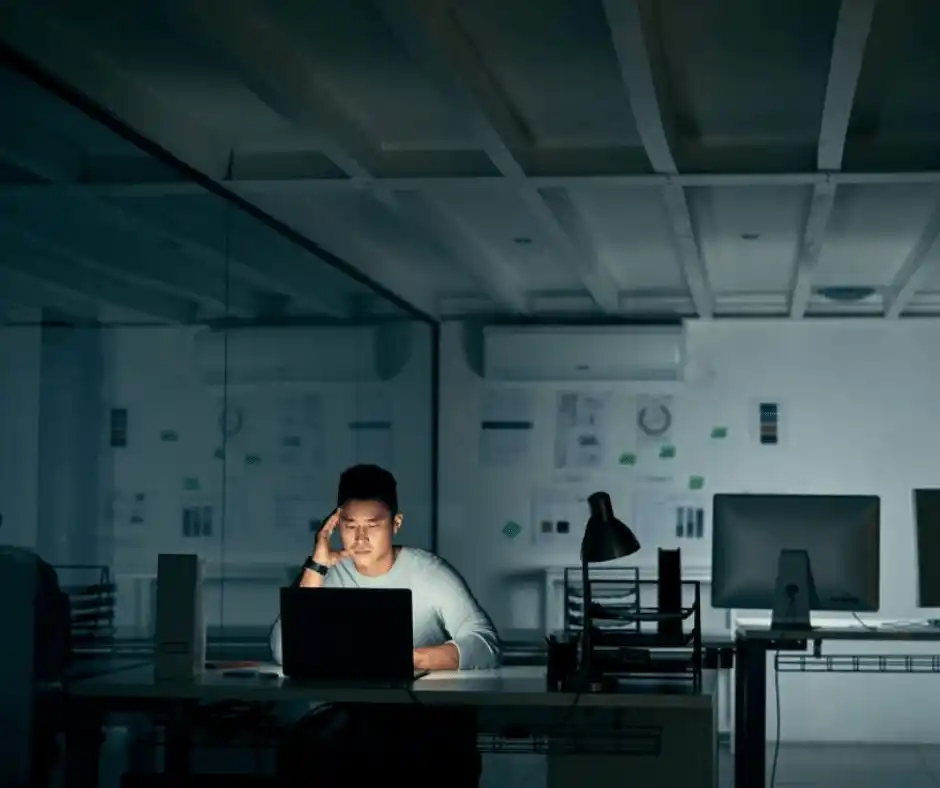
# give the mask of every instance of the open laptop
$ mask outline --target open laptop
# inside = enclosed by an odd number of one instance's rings
[[[283,672],[286,677],[304,680],[410,683],[427,672],[416,671],[413,664],[412,592],[408,589],[350,589],[285,587],[281,589],[280,605]]]

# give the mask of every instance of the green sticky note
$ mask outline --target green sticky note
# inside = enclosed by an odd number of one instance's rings
[[[522,528],[516,521],[508,521],[502,529],[502,533],[509,539],[515,539],[522,532]]]
[[[712,428],[710,437],[713,439],[726,439],[728,432],[728,428],[724,426],[716,426]]]
[[[178,433],[174,430],[168,429],[160,431],[160,440],[164,442],[174,442],[178,440]]]
[[[184,490],[191,491],[197,491],[200,489],[200,485],[199,480],[195,477],[185,477],[183,481],[183,486]]]
[[[261,463],[261,457],[254,454],[250,454],[245,456],[245,465],[256,465]]]
[[[634,466],[637,459],[635,453],[622,453],[620,456],[618,461],[621,466]]]
[[[670,459],[675,458],[676,454],[676,449],[674,445],[669,444],[665,444],[660,447],[659,457],[663,459]]]
[[[703,476],[698,476],[692,475],[689,479],[688,485],[690,490],[700,490],[704,488],[705,484],[705,480]]]

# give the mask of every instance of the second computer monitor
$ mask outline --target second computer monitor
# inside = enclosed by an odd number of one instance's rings
[[[713,501],[712,606],[719,608],[774,610],[774,618],[795,626],[808,625],[808,611],[877,612],[880,602],[880,498],[869,496],[753,494],[717,494]]]
[[[914,507],[916,534],[918,577],[918,608],[940,608],[940,489],[914,489]]]

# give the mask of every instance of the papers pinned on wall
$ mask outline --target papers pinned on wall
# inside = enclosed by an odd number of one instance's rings
[[[518,467],[530,460],[534,428],[536,399],[534,391],[524,389],[491,390],[484,394],[481,409],[479,444],[479,462],[482,467]]]
[[[555,466],[557,470],[584,470],[599,469],[604,463],[606,456],[606,437],[609,433],[607,424],[609,412],[610,394],[560,392],[557,399],[556,412]]]
[[[579,547],[590,512],[587,500],[590,492],[582,488],[555,486],[535,490],[533,494],[532,507],[532,521],[533,541],[540,544],[562,547],[567,551],[574,550],[570,555],[558,556],[562,560],[569,558],[573,561],[577,561]]]
[[[702,497],[677,487],[672,477],[657,477],[649,479],[638,485],[633,494],[633,515],[630,524],[641,544],[643,553],[650,557],[658,548],[670,548],[681,547],[683,551],[700,553],[704,560],[710,553],[710,537],[707,520],[707,514]]]
[[[356,462],[376,464],[389,469],[394,463],[393,425],[391,403],[385,389],[365,392],[356,392],[354,416],[347,424],[351,434],[353,454]]]
[[[323,428],[323,399],[315,393],[284,398],[279,405],[279,422],[280,431],[278,453],[280,466],[287,469],[299,470],[309,467],[317,467],[322,463],[324,451]]]
[[[672,443],[674,411],[673,396],[659,396],[641,395],[636,398],[636,421],[638,444],[651,443],[659,445]]]

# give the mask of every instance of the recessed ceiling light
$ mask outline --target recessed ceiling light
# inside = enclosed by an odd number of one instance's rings
[[[518,245],[523,246],[532,244],[532,238],[528,237],[521,236],[513,238],[513,242]]]
[[[745,241],[757,241],[760,237],[760,233],[741,233],[740,238]]]

